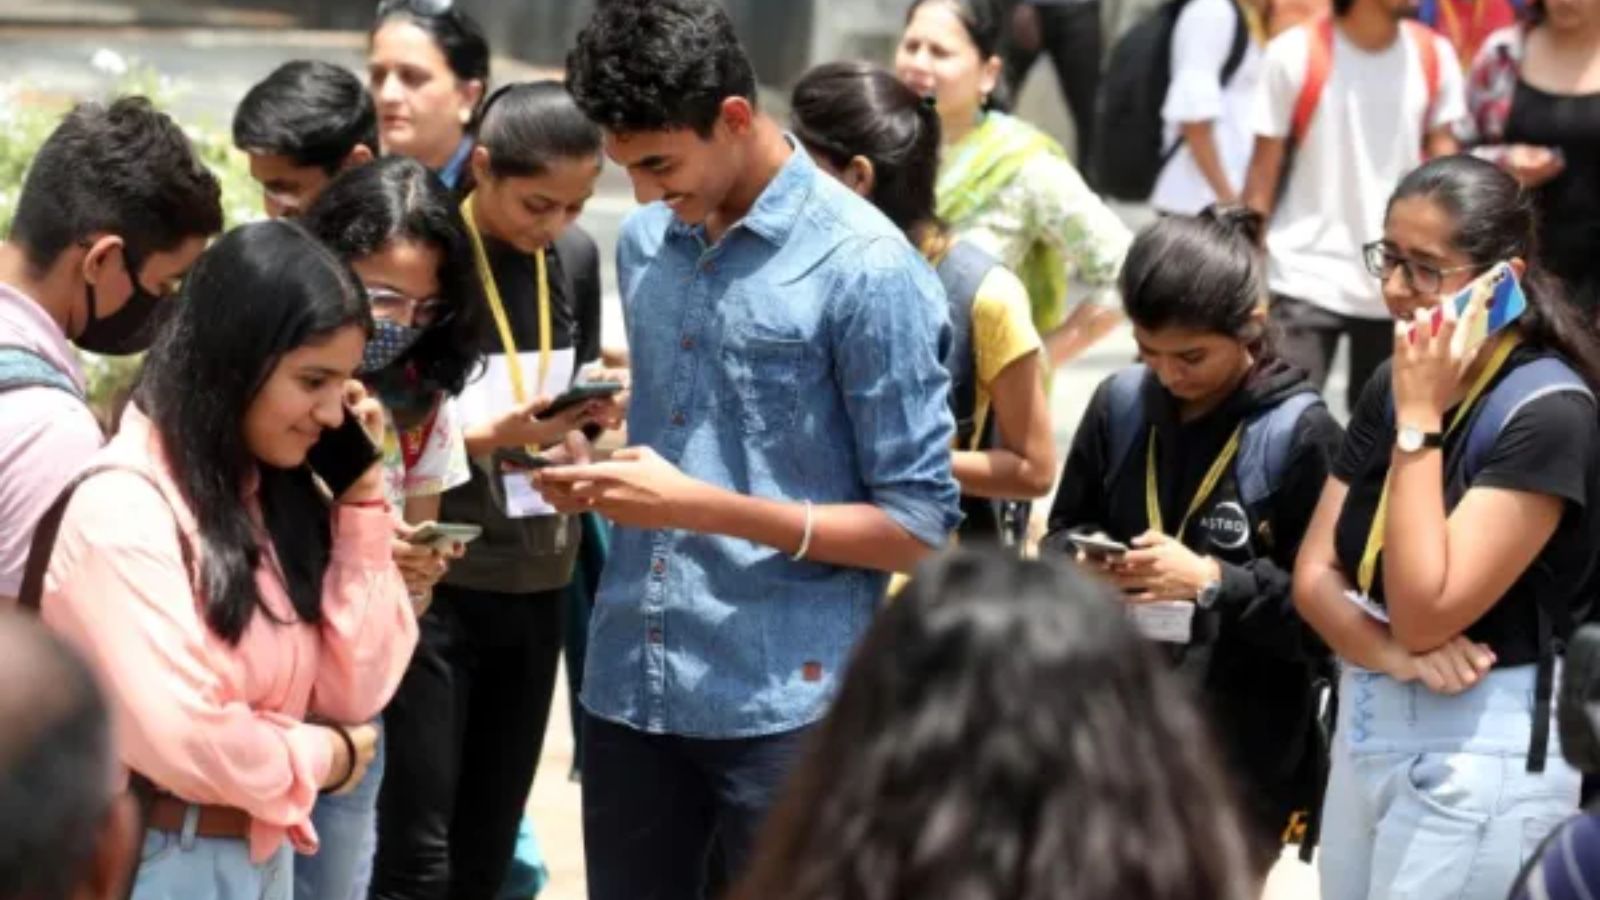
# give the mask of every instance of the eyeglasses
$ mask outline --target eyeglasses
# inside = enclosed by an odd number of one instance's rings
[[[1473,264],[1443,268],[1405,257],[1394,251],[1382,241],[1376,241],[1366,245],[1362,248],[1365,267],[1373,277],[1384,280],[1388,279],[1398,267],[1402,269],[1407,283],[1412,292],[1427,295],[1435,295],[1441,292],[1445,278],[1460,272],[1482,270],[1483,266]]]
[[[391,289],[379,287],[368,287],[367,296],[375,317],[391,320],[409,320],[413,327],[427,327],[441,323],[447,319],[450,312],[448,304],[436,298],[420,300]]]
[[[407,12],[422,16],[442,16],[452,11],[455,0],[379,0],[376,9],[376,17],[381,18],[399,12]]]

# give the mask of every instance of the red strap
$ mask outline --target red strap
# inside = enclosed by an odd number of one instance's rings
[[[1331,73],[1334,42],[1334,22],[1331,16],[1324,15],[1313,21],[1301,26],[1308,29],[1308,43],[1307,62],[1304,79],[1294,107],[1290,136],[1292,144],[1297,145],[1304,140]]]
[[[404,468],[408,472],[416,467],[425,451],[440,412],[440,405],[436,403],[425,419],[415,428],[403,430],[399,433]]]
[[[1423,126],[1424,142],[1430,131],[1441,82],[1441,65],[1434,30],[1418,22],[1406,21],[1403,25],[1409,37],[1417,48],[1427,91],[1427,105],[1424,112]]]

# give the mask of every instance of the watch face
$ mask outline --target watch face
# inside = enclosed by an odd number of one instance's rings
[[[1418,429],[1410,426],[1402,426],[1398,432],[1397,443],[1399,449],[1405,452],[1413,452],[1422,449],[1424,437],[1422,432]]]

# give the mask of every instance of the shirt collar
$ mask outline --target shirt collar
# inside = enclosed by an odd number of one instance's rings
[[[11,285],[0,282],[0,337],[9,331],[15,337],[7,343],[26,342],[26,348],[42,354],[47,360],[70,377],[81,391],[86,389],[86,380],[74,349],[61,327],[38,302]]]
[[[463,138],[451,158],[438,171],[438,176],[448,189],[454,190],[458,187],[468,159],[475,145],[473,139],[469,136]]]
[[[801,212],[810,197],[819,173],[816,166],[792,134],[785,133],[785,139],[792,148],[791,154],[745,215],[734,227],[746,229],[775,245],[784,243],[792,231]],[[685,236],[702,232],[704,225],[689,225],[674,218],[671,228],[674,235]]]

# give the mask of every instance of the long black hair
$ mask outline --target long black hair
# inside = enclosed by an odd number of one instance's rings
[[[386,0],[379,4],[376,17],[369,35],[369,43],[382,27],[392,21],[399,20],[412,24],[428,35],[445,58],[450,69],[460,82],[480,81],[487,90],[491,72],[491,49],[487,38],[480,24],[456,4],[449,4],[440,12],[430,12],[405,0]],[[474,110],[474,118],[483,105],[480,97],[479,108]]]
[[[1256,895],[1240,819],[1204,724],[1181,687],[1128,622],[1116,598],[1065,564],[959,551],[926,564],[906,592],[875,621],[854,657],[834,707],[813,737],[763,836],[750,875],[731,896],[736,900],[1181,900],[1245,900]]]
[[[870,200],[921,248],[931,232],[942,232],[935,213],[941,130],[936,110],[886,70],[866,62],[836,62],[817,66],[804,75],[794,90],[791,103],[793,131],[808,151],[842,170],[857,155],[870,161],[876,174]]]
[[[1258,213],[1244,208],[1211,206],[1196,216],[1165,216],[1142,230],[1131,245],[1119,279],[1126,315],[1136,326],[1153,331],[1173,326],[1234,338],[1246,344],[1257,357],[1272,353],[1271,334],[1261,314],[1267,307],[1269,296],[1265,266],[1259,243],[1265,222]]]
[[[482,361],[481,342],[485,327],[481,294],[463,219],[453,194],[421,163],[407,157],[391,156],[344,172],[321,193],[304,218],[305,227],[348,263],[379,252],[395,241],[412,241],[434,248],[440,253],[439,298],[447,304],[445,318],[430,328],[395,365],[414,366],[424,388],[458,395]]]
[[[907,10],[906,21],[908,25],[921,7],[930,3],[940,3],[950,8],[956,15],[979,55],[981,64],[1002,55],[1007,23],[1005,12],[998,0],[912,0]],[[1002,78],[986,100],[983,109],[1006,112],[1009,108],[1011,99],[1007,94],[1006,81]]]
[[[172,317],[149,356],[135,400],[161,437],[173,477],[196,517],[201,544],[199,582],[208,627],[229,643],[237,644],[262,602],[255,579],[264,551],[245,496],[250,478],[259,475],[259,499],[268,538],[298,620],[320,623],[322,586],[331,547],[329,507],[306,465],[289,471],[262,464],[249,450],[242,425],[248,410],[284,355],[353,325],[371,333],[372,319],[365,293],[351,270],[302,227],[280,220],[242,226],[225,235],[202,255],[187,278]]]
[[[601,130],[584,114],[563,83],[545,80],[507,84],[496,90],[485,104],[478,133],[478,143],[489,151],[489,169],[495,177],[523,177],[541,175],[556,160],[602,157],[603,137]]]
[[[1434,159],[1403,178],[1389,200],[1389,210],[1400,200],[1419,197],[1435,203],[1450,216],[1454,227],[1449,244],[1485,270],[1500,262],[1520,257],[1528,266],[1520,281],[1529,304],[1526,312],[1518,319],[1518,328],[1530,344],[1556,351],[1570,363],[1593,389],[1600,390],[1600,341],[1582,312],[1568,300],[1561,282],[1543,267],[1539,246],[1538,217],[1533,194],[1500,168],[1467,154]]]

